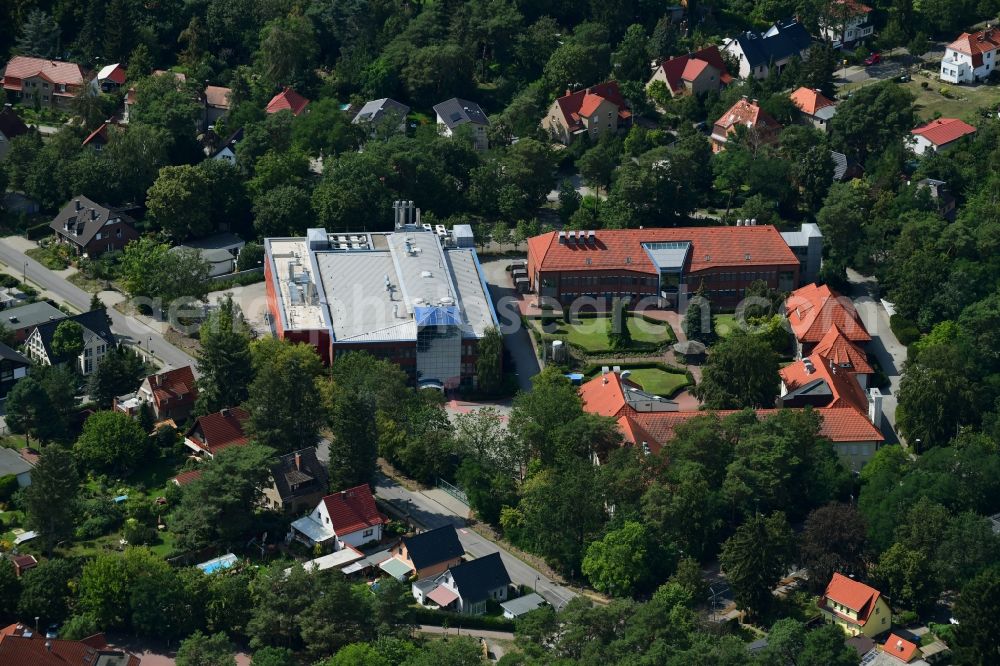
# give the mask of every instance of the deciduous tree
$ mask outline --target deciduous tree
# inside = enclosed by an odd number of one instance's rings
[[[123,476],[131,473],[148,452],[150,441],[140,424],[129,415],[118,411],[100,411],[91,415],[84,424],[83,431],[74,448],[75,455],[87,469],[96,472],[113,472]]]
[[[706,409],[739,409],[748,407],[759,408],[772,406],[778,391],[779,381],[777,356],[763,338],[738,330],[715,345],[704,367],[702,382],[693,390],[696,396],[701,399]]]
[[[218,308],[208,315],[199,330],[200,347],[197,358],[199,392],[196,407],[199,414],[205,414],[241,404],[247,398],[247,388],[253,377],[250,347],[250,330],[238,305],[228,295],[218,302]]]

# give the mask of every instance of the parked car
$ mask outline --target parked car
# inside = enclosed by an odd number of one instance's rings
[[[864,64],[867,66],[870,66],[878,64],[881,62],[881,53],[877,51],[872,53],[869,57],[864,60]]]

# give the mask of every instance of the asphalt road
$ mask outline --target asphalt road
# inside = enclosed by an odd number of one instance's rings
[[[486,277],[491,296],[496,307],[503,335],[504,345],[515,365],[519,388],[523,391],[530,391],[532,387],[531,378],[540,372],[539,363],[526,330],[522,325],[515,306],[510,302],[517,297],[510,276],[506,271],[506,266],[513,260],[508,258],[482,262],[482,266]]]
[[[419,492],[411,492],[384,475],[378,473],[375,484],[376,496],[391,501],[396,507],[409,513],[412,520],[428,530],[450,524],[455,526],[460,540],[466,552],[476,558],[499,552],[513,583],[533,588],[555,608],[559,609],[577,595],[571,590],[551,580],[543,574],[466,526],[466,521],[441,504]]]
[[[6,239],[0,239],[0,262],[8,266],[16,273],[26,270],[28,281],[40,286],[57,300],[66,303],[82,312],[89,309],[91,295],[35,261],[7,243]],[[194,370],[195,360],[191,356],[168,343],[158,331],[131,317],[126,316],[109,307],[107,311],[112,321],[112,330],[120,339],[141,345],[143,349],[150,349],[153,356],[163,363],[166,369],[190,365]]]

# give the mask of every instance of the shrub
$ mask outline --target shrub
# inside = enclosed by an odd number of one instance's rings
[[[890,327],[899,342],[905,346],[908,346],[920,338],[921,334],[915,323],[898,314],[895,314],[890,317]]]
[[[929,82],[925,81],[922,81],[920,84],[921,88],[925,90],[927,90],[929,87]]]
[[[13,497],[14,493],[18,490],[19,486],[16,476],[12,475],[6,475],[4,476],[0,476],[0,502],[5,503],[9,501]]]
[[[415,623],[437,626],[462,627],[473,629],[482,629],[504,631],[514,631],[514,622],[500,616],[473,616],[421,607],[417,607],[414,614]]]

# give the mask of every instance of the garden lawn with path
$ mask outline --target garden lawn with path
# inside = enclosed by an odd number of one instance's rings
[[[690,384],[686,374],[667,372],[658,368],[631,368],[629,379],[642,387],[645,392],[670,398]]]
[[[560,319],[547,319],[544,328],[541,319],[532,319],[530,325],[537,331],[541,332],[544,339],[561,339],[590,353],[613,352],[608,336],[608,317],[581,318],[570,324]],[[652,322],[635,315],[629,315],[628,326],[634,345],[629,349],[650,351],[656,348],[676,341],[671,327],[667,323]]]

